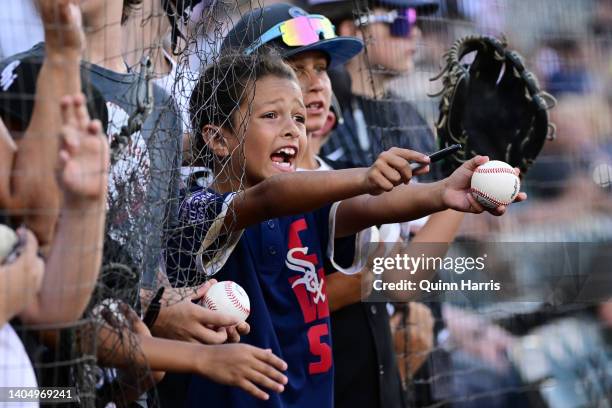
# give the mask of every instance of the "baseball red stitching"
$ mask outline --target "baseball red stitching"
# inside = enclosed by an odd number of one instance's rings
[[[229,298],[233,305],[248,316],[250,313],[250,309],[247,308],[243,306],[239,299],[237,298],[232,290],[232,283],[231,281],[227,281],[224,286],[226,294]]]
[[[505,206],[509,204],[509,202],[502,202],[495,199],[489,195],[477,189],[472,187],[471,190],[472,193],[475,193],[485,199],[498,206],[504,205]]]
[[[516,175],[513,169],[503,168],[478,168],[474,171],[477,173],[483,173],[487,174],[496,173],[504,173],[509,174]]]
[[[203,300],[207,308],[211,310],[216,311],[218,310],[216,305],[209,297],[205,297]]]

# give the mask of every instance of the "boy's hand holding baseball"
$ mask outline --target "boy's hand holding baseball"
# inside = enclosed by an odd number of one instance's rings
[[[207,309],[198,304],[208,290],[217,280],[211,279],[198,288],[166,288],[162,302],[162,307],[152,329],[153,333],[157,336],[172,339],[205,344],[221,344],[227,342],[238,342],[241,335],[247,334],[251,328],[244,322],[240,323],[234,318],[225,314]]]
[[[479,214],[487,210],[492,214],[498,216],[504,214],[506,210],[506,206],[500,206],[490,211],[477,202],[470,192],[471,180],[473,174],[477,167],[489,161],[489,158],[485,156],[475,156],[458,168],[446,179],[442,181],[444,184],[442,190],[442,202],[448,208],[462,212],[475,213]],[[523,201],[527,199],[526,193],[520,192],[516,197],[515,202]],[[518,176],[520,170],[514,169]]]
[[[365,178],[367,192],[372,195],[378,195],[390,191],[395,187],[401,184],[408,184],[412,176],[424,174],[429,171],[429,166],[426,165],[430,162],[430,158],[424,154],[410,150],[394,147],[382,153],[367,171]],[[410,163],[415,162],[425,164],[426,166],[414,172],[411,170]]]
[[[107,139],[103,132],[99,120],[90,120],[85,103],[85,97],[81,94],[73,96],[67,96],[62,99],[61,104],[62,121],[63,125],[61,132],[60,168],[59,181],[65,195],[67,206],[88,202],[98,202],[106,197],[109,165],[109,153]]]

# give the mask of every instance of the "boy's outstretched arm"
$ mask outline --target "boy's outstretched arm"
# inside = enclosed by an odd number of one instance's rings
[[[322,207],[327,204],[365,194],[376,195],[393,190],[398,185],[408,183],[413,175],[423,174],[429,171],[429,165],[412,174],[409,162],[429,163],[429,157],[421,153],[405,149],[394,148],[382,154],[370,168],[360,168],[330,171],[310,172],[298,172],[274,176],[267,179],[253,187],[240,192],[232,202],[233,207],[228,211],[224,224],[231,230],[239,230],[262,221],[282,216],[305,213]]]
[[[469,190],[472,175],[477,167],[487,162],[489,157],[477,156],[466,162],[447,178],[437,182],[427,184],[423,183],[400,186],[379,196],[364,195],[343,201],[338,208],[336,216],[336,237],[350,236],[370,226],[398,222],[405,222],[448,209],[469,213],[481,213],[486,210],[472,196]],[[493,215],[502,215],[505,211],[505,205],[490,211]],[[526,199],[526,193],[519,193],[515,201],[522,201]]]

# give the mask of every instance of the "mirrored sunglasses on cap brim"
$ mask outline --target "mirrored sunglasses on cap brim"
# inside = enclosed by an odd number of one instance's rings
[[[280,37],[284,44],[291,47],[304,46],[310,45],[322,40],[336,37],[334,26],[327,18],[321,15],[309,15],[307,16],[301,16],[288,20],[282,22],[274,26],[261,35],[255,42],[245,49],[245,54],[248,55],[252,53],[261,46]]]

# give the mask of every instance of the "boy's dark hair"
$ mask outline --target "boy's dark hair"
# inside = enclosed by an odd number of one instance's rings
[[[123,6],[121,24],[124,24],[127,20],[128,19],[131,12],[136,9],[142,4],[143,0],[123,0]]]
[[[232,54],[222,54],[218,61],[209,66],[201,76],[191,96],[189,107],[193,137],[193,156],[196,160],[206,158],[210,159],[201,132],[205,125],[213,125],[223,127],[232,131],[236,130],[235,114],[246,98],[252,95],[251,91],[255,82],[267,76],[273,76],[297,82],[297,78],[292,68],[284,62],[279,54],[274,50],[268,48],[252,55]]]

